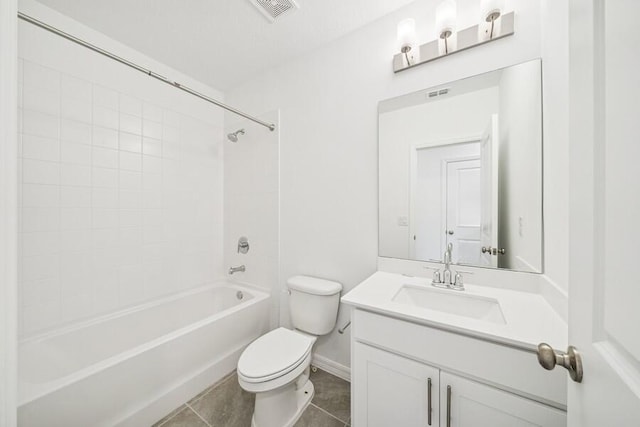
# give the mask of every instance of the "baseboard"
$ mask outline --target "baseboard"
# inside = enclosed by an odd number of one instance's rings
[[[312,365],[317,367],[331,374],[350,382],[351,378],[351,369],[330,359],[320,355],[314,354],[312,360]]]

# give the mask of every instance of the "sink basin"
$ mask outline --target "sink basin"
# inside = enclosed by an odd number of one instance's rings
[[[392,299],[395,302],[412,306],[441,312],[494,323],[502,324],[506,323],[501,309],[499,303],[496,299],[466,294],[462,291],[446,290],[408,285],[403,285]]]

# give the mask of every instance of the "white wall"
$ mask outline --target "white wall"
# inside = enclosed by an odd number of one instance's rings
[[[538,89],[538,85],[541,80],[541,70],[538,62],[531,62],[506,69],[502,73],[500,83],[499,148],[499,232],[498,239],[500,246],[507,249],[507,253],[499,258],[499,267],[527,271],[540,271],[542,266],[542,208],[539,202],[542,198],[542,128],[541,93]]]
[[[392,73],[392,58],[396,48],[396,25],[402,18],[411,17],[416,19],[421,41],[431,40],[436,0],[418,0],[412,4],[320,49],[268,72],[227,93],[228,102],[248,111],[281,110],[281,291],[287,277],[297,274],[309,274],[341,281],[347,291],[376,270],[377,256],[377,159],[377,103],[381,100],[536,58],[541,56],[541,3],[524,0],[512,0],[506,4],[516,12],[516,32],[514,36],[397,74]],[[335,330],[330,336],[321,338],[317,345],[317,353],[343,365],[349,365],[349,334],[339,335]],[[479,1],[459,0],[459,23],[463,27],[478,23]],[[347,321],[350,313],[341,309],[339,327]],[[284,304],[281,311],[283,324],[287,324],[287,310]],[[286,293],[282,300],[286,305]]]
[[[20,79],[19,94],[22,117],[20,126],[21,256],[20,300],[21,334],[25,336],[69,322],[104,313],[170,293],[208,283],[223,275],[222,256],[222,120],[221,110],[115,62],[27,23],[19,22]],[[222,95],[38,4],[23,1],[21,10],[183,83],[218,98]]]
[[[410,217],[410,151],[412,146],[435,146],[447,144],[453,140],[467,137],[472,138],[480,137],[491,119],[491,115],[498,111],[499,92],[497,87],[492,87],[410,107],[383,113],[379,116],[379,207],[379,256],[409,259],[409,227],[398,226],[398,217],[403,216]],[[439,249],[435,254],[431,252],[431,257],[419,259],[441,259],[442,254],[438,255]],[[435,217],[440,218],[440,210]],[[441,247],[438,241],[436,247]],[[439,222],[436,228],[440,228]]]
[[[246,134],[238,136],[238,142],[233,143],[224,138],[224,269],[245,265],[247,271],[232,274],[232,280],[246,282],[263,288],[271,294],[271,328],[277,327],[279,322],[279,302],[280,296],[278,286],[279,240],[279,115],[276,111],[259,116],[263,120],[277,125],[273,132],[262,126],[246,120],[240,121],[228,115],[225,120],[226,126],[225,135],[243,128]],[[238,253],[237,246],[238,240],[241,236],[248,237],[250,248],[247,254]]]
[[[544,279],[555,285],[566,295],[569,278],[569,186],[569,103],[569,56],[568,29],[569,5],[567,0],[543,0],[541,3],[543,16],[541,32],[543,91],[543,182],[544,208],[543,214],[544,224]]]
[[[0,427],[12,427],[16,426],[17,388],[17,264],[18,259],[17,232],[18,211],[17,206],[17,77],[17,2],[13,0],[0,1],[0,50],[2,57],[0,64]]]

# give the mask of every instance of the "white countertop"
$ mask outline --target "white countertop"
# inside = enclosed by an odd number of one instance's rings
[[[403,285],[422,286],[434,289],[431,285],[431,279],[405,276],[393,273],[376,272],[341,298],[342,303],[370,311],[410,321],[529,350],[536,350],[538,343],[546,342],[556,349],[564,351],[568,346],[567,325],[540,294],[468,284],[465,284],[465,291],[445,290],[445,292],[460,293],[496,299],[499,303],[506,323],[500,324],[428,309],[397,302],[392,300]]]

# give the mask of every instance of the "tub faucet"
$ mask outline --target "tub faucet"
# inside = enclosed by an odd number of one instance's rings
[[[232,275],[233,274],[239,272],[245,272],[246,270],[246,269],[245,265],[241,265],[237,267],[230,267],[228,274]]]

